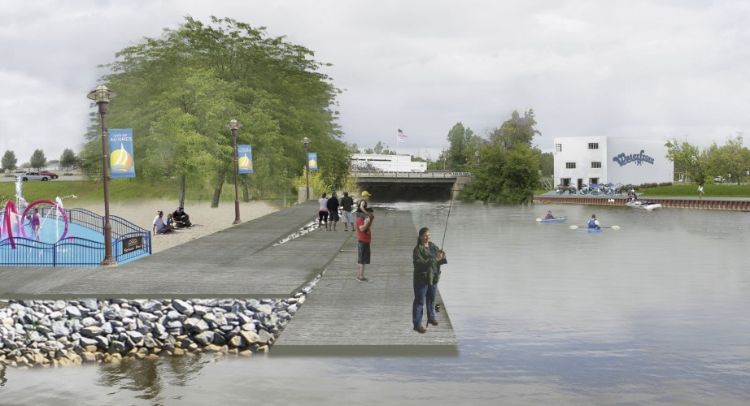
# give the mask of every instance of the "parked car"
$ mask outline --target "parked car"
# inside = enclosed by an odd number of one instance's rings
[[[714,180],[715,183],[722,183],[724,182],[724,178],[721,176],[715,176],[713,180]]]
[[[39,171],[40,175],[44,175],[49,177],[49,179],[58,179],[58,175],[52,172],[48,171]]]
[[[22,176],[21,174],[22,181],[38,180],[43,181],[47,181],[51,179],[48,175],[44,175],[38,172],[25,172]]]

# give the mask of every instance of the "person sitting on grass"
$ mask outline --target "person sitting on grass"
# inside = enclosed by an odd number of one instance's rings
[[[156,234],[164,234],[172,232],[174,230],[172,226],[165,223],[163,216],[164,216],[163,211],[157,211],[157,215],[154,219],[153,224],[153,232]]]
[[[174,222],[174,228],[186,228],[192,226],[192,224],[190,221],[189,215],[185,212],[183,207],[178,207],[172,214],[172,218]]]

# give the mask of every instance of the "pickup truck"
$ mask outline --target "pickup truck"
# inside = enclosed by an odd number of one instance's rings
[[[50,180],[50,176],[41,174],[42,173],[36,172],[25,172],[24,174],[20,175],[22,179],[22,181],[26,181],[35,180],[46,181]]]

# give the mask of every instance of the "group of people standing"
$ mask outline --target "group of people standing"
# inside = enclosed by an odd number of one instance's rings
[[[355,214],[361,212],[360,205],[365,204],[370,195],[366,190],[361,193],[362,198],[359,202],[356,212],[357,213],[353,213],[354,202],[353,198],[347,192],[343,192],[342,200],[338,200],[336,192],[332,193],[330,198],[327,198],[327,194],[324,192],[318,200],[319,204],[319,228],[325,226],[326,231],[336,231],[337,224],[343,214],[343,220],[345,231],[355,231]],[[340,209],[341,215],[339,213]]]

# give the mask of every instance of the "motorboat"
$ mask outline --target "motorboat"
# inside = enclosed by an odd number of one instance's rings
[[[626,205],[632,208],[644,209],[648,211],[651,211],[655,209],[661,208],[662,206],[661,204],[646,200],[633,200],[626,202]]]

